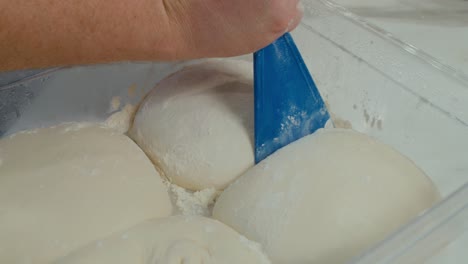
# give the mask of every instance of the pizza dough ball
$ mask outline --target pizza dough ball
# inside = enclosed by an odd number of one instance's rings
[[[222,189],[254,164],[253,139],[253,92],[251,64],[239,61],[210,61],[201,64],[190,66],[172,75],[158,84],[145,99],[136,115],[130,135],[172,182],[182,187],[192,190],[199,190],[210,188]]]
[[[129,227],[148,219],[169,216],[173,209],[165,186],[151,162],[131,139],[112,130],[90,124],[68,124],[26,132],[22,132],[0,140],[0,236],[0,263],[47,263],[75,249],[99,238]]]
[[[378,241],[428,208],[440,198],[432,183],[414,163],[391,148],[365,135],[349,130],[331,129],[319,131],[281,149],[248,171],[222,193],[215,205],[213,214],[215,218],[225,223],[249,238],[262,244],[266,252],[274,263],[343,263]]]
[[[113,235],[103,240],[96,241],[55,262],[55,264],[150,264],[158,263],[167,264],[185,263],[196,264],[262,264],[270,263],[268,259],[261,251],[259,245],[248,240],[224,224],[212,219],[200,217],[174,216],[169,218],[148,221]]]

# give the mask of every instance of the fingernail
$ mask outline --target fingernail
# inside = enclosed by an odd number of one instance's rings
[[[293,19],[291,19],[288,24],[286,29],[284,33],[285,33],[289,32],[292,27],[293,23],[294,25],[295,20]]]
[[[300,0],[297,5],[298,12],[299,10],[302,14],[304,11],[304,6]]]

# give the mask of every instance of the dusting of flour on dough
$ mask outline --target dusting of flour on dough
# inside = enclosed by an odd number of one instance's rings
[[[350,121],[343,119],[336,115],[331,109],[329,102],[325,100],[324,102],[326,107],[328,110],[330,117],[331,123],[327,122],[327,123],[325,126],[325,128],[338,128],[349,129],[353,129],[353,127]]]
[[[216,198],[219,196],[220,192],[213,188],[209,188],[199,191],[194,192],[183,188],[173,184],[167,182],[168,187],[172,200],[180,214],[190,216],[203,216],[210,217],[212,213],[212,208],[214,204]]]
[[[260,262],[262,264],[270,264],[271,262],[267,257],[267,256],[261,245],[261,244],[258,243],[254,241],[248,239],[242,235],[239,235],[240,242],[246,246],[253,251],[258,253],[257,255],[261,257]]]
[[[63,128],[59,131],[62,133],[76,132],[82,129],[89,127],[93,125],[93,123],[81,122],[73,122],[69,123],[63,123],[63,125],[56,126],[50,127],[53,128],[59,127]]]
[[[109,107],[109,108],[108,112],[111,113],[116,111],[120,108],[121,104],[121,98],[118,96],[114,96],[111,100]]]
[[[137,107],[133,105],[129,104],[126,104],[121,111],[116,112],[109,117],[105,122],[106,126],[114,129],[123,134],[127,132],[129,129],[131,125],[132,121],[137,109]]]

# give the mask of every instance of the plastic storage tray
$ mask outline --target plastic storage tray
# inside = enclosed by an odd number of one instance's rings
[[[382,28],[396,37],[421,49],[429,53],[443,63],[449,68],[455,69],[468,80],[468,62],[466,54],[466,48],[468,44],[468,34],[466,34],[468,27],[468,1],[460,0],[429,0],[425,1],[403,0],[382,0],[378,1],[360,0],[334,0],[347,7],[354,13],[366,18],[374,24]]]
[[[428,55],[395,39],[390,35],[328,1],[306,0],[305,5],[305,18],[293,35],[337,124],[344,125],[373,136],[397,149],[413,160],[426,172],[436,185],[445,199],[439,205],[428,211],[375,247],[355,259],[353,263],[420,263],[424,261],[431,263],[449,263],[450,258],[468,254],[460,247],[468,235],[468,188],[462,188],[468,179],[468,83]],[[109,103],[114,96],[119,96],[124,103],[136,103],[162,78],[188,63],[126,63],[111,65],[55,69],[0,88],[0,136],[20,130],[52,125],[66,121],[100,121],[109,116]]]

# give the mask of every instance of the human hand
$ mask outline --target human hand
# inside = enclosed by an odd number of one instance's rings
[[[299,0],[163,0],[172,32],[173,42],[176,47],[174,54],[174,59],[181,59],[207,57],[227,57],[245,54],[256,51],[268,45],[285,33],[294,29],[299,23],[302,17],[302,7]]]

